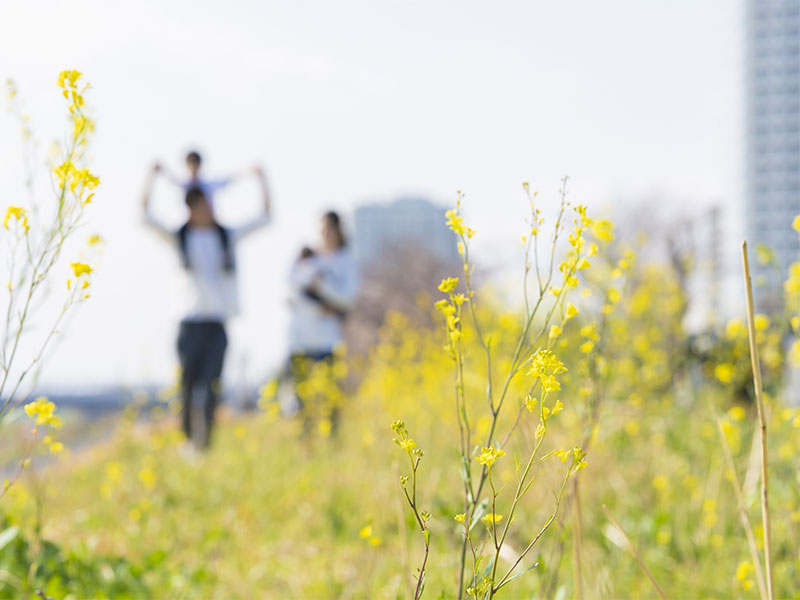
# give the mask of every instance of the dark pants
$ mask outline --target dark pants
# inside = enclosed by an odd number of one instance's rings
[[[189,322],[181,322],[177,346],[179,358],[182,369],[182,419],[183,429],[188,439],[194,440],[206,448],[210,443],[215,410],[218,402],[220,379],[227,342],[227,338],[224,326],[221,322]],[[201,405],[203,420],[198,423],[196,416]]]

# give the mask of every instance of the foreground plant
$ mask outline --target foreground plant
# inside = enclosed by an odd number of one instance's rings
[[[555,355],[553,348],[567,323],[578,314],[578,309],[566,300],[570,292],[579,286],[578,273],[592,266],[589,259],[597,253],[597,245],[586,241],[584,235],[592,223],[583,206],[572,207],[566,198],[566,183],[563,179],[558,210],[550,235],[545,240],[548,250],[542,258],[539,254],[545,219],[536,203],[536,195],[524,184],[530,203],[529,234],[525,235],[524,310],[521,330],[511,357],[496,356],[492,337],[485,334],[472,281],[473,266],[470,260],[470,241],[476,231],[466,226],[460,212],[460,198],[456,209],[447,212],[447,225],[459,237],[458,248],[463,260],[463,280],[455,277],[444,279],[438,289],[448,296],[435,304],[444,317],[448,341],[446,349],[454,365],[455,416],[459,427],[459,447],[463,493],[463,512],[454,517],[462,529],[459,567],[457,575],[458,597],[491,598],[523,572],[517,569],[556,519],[568,481],[586,465],[584,451],[579,447],[544,452],[543,448],[551,422],[565,407],[558,394],[562,388],[558,377],[568,369]],[[535,533],[521,534],[529,540],[504,571],[499,571],[499,562],[523,500],[534,483],[534,468],[550,458],[556,458],[563,463],[563,470],[550,513]],[[486,392],[482,403],[469,398],[465,388],[466,360],[464,333],[469,324],[484,355]],[[515,439],[524,455],[516,456],[516,484],[510,497],[493,477],[495,463],[503,458]],[[425,555],[418,575],[417,598],[421,592],[429,550],[427,520],[418,518],[425,540]],[[421,454],[412,458],[412,495],[406,497],[416,516],[416,476]],[[565,257],[558,264],[559,240],[563,239],[570,209],[573,214]],[[494,379],[494,364],[501,360],[508,365],[499,388]],[[489,418],[488,432],[479,441],[475,423],[482,415]],[[532,272],[535,277],[533,282],[534,294],[529,294],[529,279]],[[397,442],[402,446],[410,443],[404,435]],[[405,491],[407,479],[400,479]],[[474,530],[479,521],[485,527]]]
[[[50,165],[54,202],[38,205],[34,193],[34,155],[28,116],[22,112],[14,82],[8,81],[10,112],[18,118],[22,127],[28,201],[6,206],[1,229],[7,262],[7,290],[2,331],[0,335],[0,428],[13,409],[25,403],[25,412],[34,422],[31,438],[15,474],[4,481],[0,493],[2,498],[27,465],[40,428],[58,429],[61,423],[54,404],[43,397],[28,403],[32,387],[41,371],[43,358],[65,318],[74,306],[87,299],[93,270],[82,256],[65,266],[61,261],[67,242],[78,233],[99,181],[86,164],[86,154],[95,125],[86,113],[84,96],[89,87],[78,70],[60,72],[57,83],[67,104],[69,128],[65,143],[59,145],[54,163]],[[66,280],[65,290],[55,314],[48,314],[40,305],[52,290],[52,282]],[[23,353],[23,338],[32,333],[31,320],[50,319],[39,338],[29,341],[30,353]],[[50,434],[43,438],[49,451],[56,454],[64,448]],[[96,247],[101,240],[97,235],[88,239],[88,248]]]

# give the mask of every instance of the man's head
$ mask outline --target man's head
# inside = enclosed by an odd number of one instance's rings
[[[185,202],[189,210],[189,222],[192,227],[209,227],[213,226],[215,222],[212,210],[204,191],[198,187],[192,187],[186,193]]]
[[[186,157],[186,161],[187,167],[192,177],[196,177],[199,171],[202,161],[200,154],[196,151],[190,151]]]

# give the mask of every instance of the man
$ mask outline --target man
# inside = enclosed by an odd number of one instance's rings
[[[238,301],[235,250],[236,243],[245,235],[269,223],[270,200],[266,179],[261,169],[255,169],[263,195],[263,213],[245,225],[237,228],[225,228],[216,221],[206,192],[200,186],[187,189],[185,200],[189,213],[188,221],[177,231],[170,230],[153,217],[150,208],[150,200],[154,180],[161,167],[155,164],[147,179],[143,201],[145,223],[156,231],[178,251],[187,276],[189,304],[181,320],[177,346],[182,372],[182,425],[188,440],[194,441],[197,446],[207,448],[210,443],[215,409],[218,401],[219,383],[227,342],[225,322],[238,312]],[[198,404],[203,407],[203,419],[195,419]]]

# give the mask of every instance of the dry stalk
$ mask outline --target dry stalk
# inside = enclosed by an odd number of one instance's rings
[[[665,595],[655,580],[652,574],[643,561],[619,522],[611,514],[606,505],[602,506],[608,518],[621,534],[626,542],[632,554],[649,579],[655,590],[661,600],[667,600]]]
[[[761,434],[761,498],[766,577],[768,598],[774,600],[774,591],[772,566],[770,520],[768,500],[767,432],[760,363],[756,341],[756,333],[754,321],[754,306],[751,280],[747,250],[746,240],[742,245],[742,251],[744,271],[750,351],[757,408]]]

